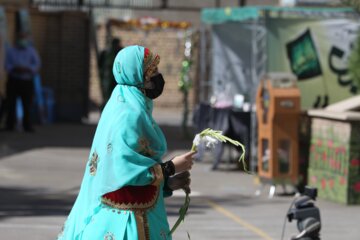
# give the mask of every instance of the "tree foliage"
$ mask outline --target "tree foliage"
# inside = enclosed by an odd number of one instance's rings
[[[354,81],[357,86],[358,89],[360,89],[360,32],[359,34],[354,47],[351,53],[348,66],[350,74],[352,75]],[[360,1],[358,0],[342,0],[342,2],[346,5],[351,7],[360,14]]]
[[[360,1],[358,0],[342,0],[343,4],[347,5],[353,8],[358,12],[360,12]]]
[[[348,68],[351,75],[355,84],[356,84],[357,88],[360,89],[360,34],[359,34],[355,43],[355,46],[352,51],[349,59]]]

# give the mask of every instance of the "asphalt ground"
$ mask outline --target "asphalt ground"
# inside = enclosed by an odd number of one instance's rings
[[[74,202],[79,188],[96,124],[53,124],[55,125],[36,126],[36,133],[12,132],[0,132],[0,239],[21,239],[42,240],[55,239]],[[191,203],[185,222],[181,224],[173,236],[175,240],[190,239],[196,240],[241,239],[247,240],[258,239],[280,239],[286,213],[294,197],[290,196],[281,196],[282,188],[277,188],[274,198],[268,198],[269,186],[264,186],[261,195],[254,194],[260,187],[256,180],[256,176],[239,171],[237,163],[224,161],[220,166],[220,170],[214,171],[210,170],[213,157],[212,151],[208,151],[203,160],[195,163],[191,173],[192,183]],[[360,240],[360,206],[348,206],[319,199],[315,203],[320,209],[322,222],[321,239],[330,240]],[[172,114],[164,114],[158,113],[158,120],[168,140],[168,151],[166,159],[189,150],[191,146],[191,139],[184,137],[183,130],[178,126],[181,121]],[[178,210],[184,199],[184,194],[180,192],[175,192],[173,197],[166,199],[169,224],[173,225],[178,216]],[[295,222],[286,222],[284,239],[289,239],[298,232]],[[96,118],[88,122],[96,123]]]

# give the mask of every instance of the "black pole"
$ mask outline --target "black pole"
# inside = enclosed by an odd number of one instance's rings
[[[167,8],[168,2],[168,0],[162,0],[161,3],[161,8],[163,9]]]
[[[84,4],[83,0],[79,0],[77,1],[78,3],[78,7],[84,6],[82,5]]]
[[[242,7],[246,6],[247,2],[246,0],[239,0],[238,3],[239,1],[239,6]]]
[[[215,4],[218,9],[221,5],[221,0],[216,0]]]

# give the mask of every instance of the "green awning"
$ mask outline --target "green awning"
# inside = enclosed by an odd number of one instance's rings
[[[264,17],[266,12],[268,16],[272,18],[326,18],[353,17],[359,17],[357,13],[351,8],[322,8],[288,7],[257,6],[259,7],[227,8],[215,8],[203,9],[201,13],[201,19],[203,23],[212,24],[218,24],[231,21],[239,22],[243,21],[256,20],[262,17]]]

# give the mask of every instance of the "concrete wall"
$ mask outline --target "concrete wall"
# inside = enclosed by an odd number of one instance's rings
[[[185,42],[184,33],[185,35],[185,30],[172,29],[155,29],[148,31],[140,29],[129,29],[113,26],[111,29],[111,35],[114,36],[120,37],[124,46],[135,45],[142,45],[159,54],[161,58],[159,66],[159,70],[163,75],[166,82],[163,95],[154,101],[155,107],[160,108],[182,109],[183,105],[183,95],[178,88],[178,82],[180,78],[180,71],[182,68],[182,62],[184,58]],[[91,101],[97,105],[101,105],[102,99],[99,85],[99,81],[94,52],[92,50],[91,61],[90,96]],[[105,48],[106,31],[104,25],[100,25],[97,30],[97,37],[100,50]],[[197,39],[195,36],[194,49],[194,63],[192,67],[190,75],[195,84],[197,80],[196,75],[197,61]],[[194,104],[194,90],[192,89],[189,98],[191,108]]]

